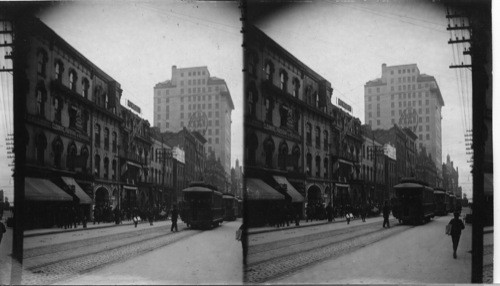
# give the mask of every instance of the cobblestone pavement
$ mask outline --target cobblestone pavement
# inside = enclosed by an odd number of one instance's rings
[[[249,245],[247,261],[247,265],[251,265],[257,263],[287,255],[292,254],[298,250],[305,251],[345,240],[364,235],[368,235],[373,232],[380,230],[380,225],[378,222],[374,222],[347,228],[337,229],[295,237],[285,239],[271,242],[254,245]]]
[[[148,229],[138,230],[133,230],[129,232],[96,237],[69,242],[34,248],[24,250],[23,255],[24,261],[23,263],[24,267],[28,269],[59,261],[63,259],[67,259],[77,257],[102,251],[136,242],[142,240],[149,239],[164,235],[170,231],[167,226]]]
[[[70,278],[77,274],[85,273],[110,263],[121,261],[138,255],[170,244],[180,240],[200,233],[200,231],[190,230],[186,230],[175,233],[166,232],[166,228],[157,228],[150,231],[142,230],[140,234],[136,230],[119,236],[113,235],[74,242],[73,243],[74,250],[68,250],[66,244],[49,246],[47,250],[35,249],[27,254],[32,256],[24,262],[25,268],[22,279],[22,284],[49,284],[65,280]],[[59,251],[52,254],[48,253],[49,250]],[[38,264],[33,261],[38,261]]]
[[[353,228],[351,232],[346,233],[340,238],[329,237],[330,242],[326,243],[322,240],[315,248],[307,249],[307,240],[301,245],[295,245],[293,253],[289,253],[275,258],[270,258],[261,262],[254,262],[259,259],[256,259],[245,267],[244,281],[248,283],[263,283],[286,275],[300,269],[331,258],[340,256],[346,253],[404,231],[412,226],[396,226],[389,229],[381,229],[379,223],[361,228]],[[250,261],[252,261],[251,254],[249,254]]]

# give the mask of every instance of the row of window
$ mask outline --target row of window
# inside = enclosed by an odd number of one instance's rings
[[[411,93],[405,93],[391,94],[391,100],[394,100],[396,95],[398,95],[398,99],[412,99],[410,98],[416,99],[418,95],[418,98],[422,98],[422,95],[426,96],[424,97],[429,97],[431,93],[427,92],[413,92]],[[379,100],[380,102],[380,95],[379,95],[376,97],[378,102]],[[370,102],[372,101],[371,98],[373,97],[368,97],[368,101]]]
[[[96,123],[94,127],[94,141],[95,147],[101,147],[101,128],[100,124]],[[109,150],[110,144],[109,138],[110,132],[109,130],[106,126],[104,129],[104,144],[103,146],[105,150]],[[114,130],[112,133],[112,142],[111,146],[113,152],[117,152],[117,134]]]
[[[201,85],[206,83],[206,79],[202,78],[204,79],[196,79],[198,80],[194,79],[189,79],[187,82],[188,85]],[[180,82],[181,87],[182,86],[184,86],[184,82],[182,79]]]
[[[397,70],[398,74],[401,74],[410,73],[410,68],[406,68],[408,69],[399,69]],[[415,68],[412,68],[411,71],[411,73],[415,73]],[[391,70],[391,75],[393,75],[395,70]]]
[[[47,68],[48,58],[47,53],[44,49],[39,49],[37,53],[38,60],[37,71],[40,76],[46,77],[47,73]],[[69,88],[73,91],[77,92],[78,76],[74,69],[68,69],[68,77],[69,81],[68,82]],[[62,79],[64,71],[64,65],[61,60],[56,60],[54,65],[55,79],[62,83]],[[82,88],[81,91],[81,95],[87,99],[89,95],[90,84],[87,78],[83,77],[81,81]]]
[[[312,126],[310,123],[306,123],[306,143],[307,145],[312,146]],[[317,149],[321,148],[321,130],[319,126],[315,126],[315,145]],[[328,151],[329,147],[329,143],[328,132],[329,131],[325,130],[323,132],[323,147],[325,151]]]
[[[185,92],[186,90],[187,94],[202,93],[206,92],[206,91],[205,87],[199,87],[197,88],[188,88],[186,89],[182,88],[180,89],[180,93],[182,96]],[[215,86],[214,90],[217,92],[220,91],[220,87],[219,86]],[[208,92],[212,92],[212,87],[208,87]],[[181,96],[181,101],[182,103],[183,99]]]
[[[407,91],[420,89],[422,88],[422,86],[421,84],[415,85],[416,84],[411,84],[405,85],[407,84],[403,84],[397,86],[398,91]],[[395,91],[396,87],[395,86],[391,86],[391,91]],[[380,87],[377,87],[376,90],[377,93],[380,93]],[[372,92],[371,88],[368,88],[368,94],[371,94]],[[429,85],[427,82],[425,85],[426,89]]]
[[[189,77],[190,76],[194,76],[199,75],[197,76],[204,75],[205,75],[205,71],[191,71],[187,73]],[[181,74],[181,77],[184,77],[184,72],[179,73]]]

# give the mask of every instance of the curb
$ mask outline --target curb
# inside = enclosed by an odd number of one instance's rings
[[[330,222],[326,221],[327,222],[322,222],[314,224],[303,225],[295,226],[295,225],[288,227],[274,228],[265,230],[249,231],[248,230],[248,235],[255,234],[266,233],[292,229],[309,227],[322,225],[338,223],[345,222],[347,221],[344,219],[342,220],[338,220]],[[354,219],[357,220],[362,220],[360,219]],[[378,218],[376,217],[371,217],[374,218]]]
[[[89,230],[100,229],[123,226],[129,225],[133,225],[133,222],[128,222],[126,223],[100,226],[89,228],[85,228],[81,227],[81,228],[61,230],[56,230],[48,232],[40,233],[36,233],[24,234],[24,237],[31,237],[47,235],[63,233],[73,232]]]

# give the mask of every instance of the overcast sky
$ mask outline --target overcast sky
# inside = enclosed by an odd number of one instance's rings
[[[416,63],[421,72],[435,77],[440,88],[445,104],[442,110],[442,154],[444,163],[448,154],[459,169],[459,183],[470,198],[472,191],[472,178],[466,154],[464,138],[465,130],[472,127],[471,76],[470,70],[449,68],[451,63],[470,63],[470,58],[460,54],[463,48],[449,45],[450,32],[446,30],[447,23],[445,6],[431,1],[391,1],[384,3],[377,1],[355,1],[351,4],[344,1],[319,1],[311,3],[299,3],[283,5],[284,9],[273,10],[270,6],[264,9],[269,15],[263,12],[255,14],[260,18],[254,24],[303,62],[331,82],[334,89],[332,101],[335,105],[338,97],[352,106],[354,115],[364,123],[364,86],[367,81],[381,77],[381,65],[386,62],[387,66]],[[463,86],[456,83],[463,82]]]
[[[240,14],[237,2],[150,1],[100,1],[98,2],[73,2],[57,3],[39,13],[38,17],[78,51],[120,83],[123,90],[122,105],[128,98],[142,109],[142,117],[153,123],[153,89],[155,84],[171,78],[171,68],[174,64],[179,68],[197,66],[207,66],[211,75],[225,79],[235,106],[232,116],[231,164],[235,165],[235,159],[242,159],[242,53],[241,46],[242,40]]]

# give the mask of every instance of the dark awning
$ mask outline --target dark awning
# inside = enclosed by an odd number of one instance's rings
[[[287,194],[289,194],[291,196],[292,200],[292,202],[304,202],[304,198],[293,186],[285,177],[277,176],[273,176],[273,177],[279,185],[280,184],[285,184],[287,187]]]
[[[284,200],[285,196],[262,181],[262,180],[254,178],[245,178],[246,183],[247,199],[250,200]]]
[[[25,180],[25,200],[30,201],[49,201],[68,202],[72,202],[73,198],[49,180],[45,179],[26,177]]]
[[[75,178],[67,177],[62,177],[62,179],[66,185],[71,186],[75,186],[75,195],[79,198],[80,204],[92,204],[92,200],[83,190],[74,179]]]

